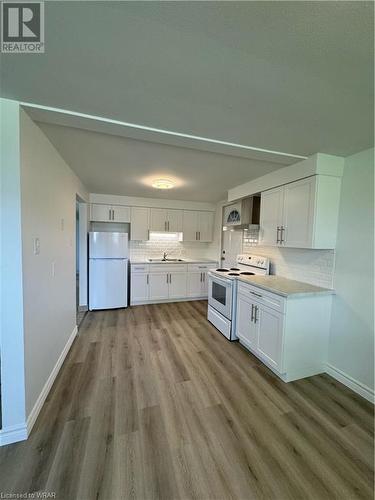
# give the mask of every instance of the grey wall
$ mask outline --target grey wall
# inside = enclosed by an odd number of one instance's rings
[[[88,200],[88,194],[83,186],[36,124],[22,110],[21,115],[21,185],[22,231],[24,323],[26,397],[26,414],[29,415],[76,325],[75,282],[75,241],[76,195]],[[40,255],[33,255],[33,239],[36,237],[40,238]]]
[[[334,286],[336,293],[333,303],[329,352],[329,364],[370,389],[374,389],[374,204],[374,150],[370,149],[346,158],[342,187],[334,279]]]

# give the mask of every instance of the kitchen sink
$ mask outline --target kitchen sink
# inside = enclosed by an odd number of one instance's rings
[[[184,262],[184,260],[183,259],[179,259],[168,258],[164,259],[148,259],[150,263],[151,262],[163,263],[166,262]]]

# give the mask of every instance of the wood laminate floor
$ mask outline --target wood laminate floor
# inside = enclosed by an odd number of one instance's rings
[[[65,500],[170,499],[373,499],[373,406],[325,374],[287,384],[281,381],[237,343],[230,343],[206,321],[206,301],[132,307],[126,310],[92,312],[88,314],[37,421],[28,441],[0,449],[0,493],[17,493],[47,491],[56,493],[56,498]]]

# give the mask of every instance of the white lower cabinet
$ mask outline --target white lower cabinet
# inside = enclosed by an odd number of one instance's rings
[[[256,348],[261,357],[266,360],[268,364],[278,371],[281,371],[282,349],[284,315],[270,308],[258,303],[254,305],[255,324],[255,328],[257,331],[257,344]]]
[[[217,263],[215,262],[209,262],[211,263],[189,264],[188,266],[187,289],[187,293],[188,297],[195,298],[206,298],[208,295],[208,270],[216,267]]]
[[[254,305],[249,298],[238,294],[237,307],[237,336],[245,342],[247,347],[256,350],[257,346],[258,337],[259,323],[253,322],[254,312]]]
[[[169,294],[168,299],[176,299],[185,298],[187,295],[187,272],[175,272],[173,273],[169,273]]]
[[[168,273],[149,273],[149,300],[161,300],[169,298],[169,288]]]
[[[208,292],[208,279],[207,274],[209,269],[217,267],[217,262],[212,262],[192,264],[161,264],[157,263],[153,264],[131,264],[131,295],[130,304],[132,305],[175,300],[192,300],[196,298],[207,298]]]
[[[236,333],[241,343],[246,347],[282,379],[287,382],[324,372],[327,361],[327,354],[329,330],[329,324],[332,295],[327,294],[293,295],[286,297],[267,291],[255,286],[240,282],[238,286],[236,318]]]
[[[149,299],[149,275],[144,273],[132,273],[131,280],[131,300],[135,302],[146,301]]]

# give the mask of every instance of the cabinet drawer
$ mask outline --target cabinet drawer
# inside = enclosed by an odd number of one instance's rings
[[[279,312],[284,313],[286,309],[286,299],[276,294],[266,291],[261,288],[241,282],[239,282],[238,293],[251,298],[259,303],[264,305],[270,307]]]
[[[217,267],[217,263],[215,262],[211,262],[207,263],[202,263],[192,264],[188,264],[188,272],[202,272],[207,271],[210,269],[216,268]]]
[[[149,271],[149,265],[147,264],[131,264],[131,273],[148,273]]]
[[[187,272],[187,265],[181,264],[150,264],[150,273],[166,273]]]

